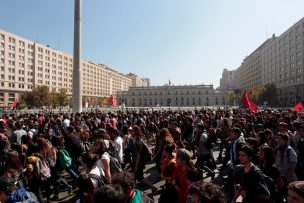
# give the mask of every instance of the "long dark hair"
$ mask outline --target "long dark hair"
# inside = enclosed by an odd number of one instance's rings
[[[264,158],[266,159],[264,159],[262,164],[267,167],[273,166],[275,162],[274,150],[269,146],[263,146],[261,149],[261,150],[264,154]]]
[[[92,152],[86,152],[88,153],[84,153],[81,157],[82,162],[86,164],[89,170],[92,170],[96,165],[97,167],[97,162],[99,159],[99,155],[91,153]]]
[[[87,174],[81,174],[80,176],[79,174],[78,183],[79,190],[80,202],[83,203],[90,203],[94,202],[94,198],[96,191],[96,190],[90,178]]]

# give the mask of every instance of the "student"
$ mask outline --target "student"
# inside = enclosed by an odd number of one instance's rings
[[[270,193],[264,178],[263,172],[256,166],[252,163],[252,158],[254,154],[253,150],[248,146],[246,145],[239,149],[239,158],[240,162],[244,167],[241,173],[242,175],[240,186],[237,191],[232,201],[234,203],[235,203],[237,198],[241,195],[243,197],[243,201],[241,202],[250,203],[269,203],[270,201]]]
[[[26,189],[17,188],[15,181],[13,178],[9,177],[2,176],[1,178],[0,176],[0,202],[3,203],[22,202],[30,202],[32,203],[37,202],[37,198],[31,193],[25,190]]]
[[[189,193],[191,197],[191,202],[194,203],[224,203],[225,201],[225,197],[223,193],[218,186],[210,182],[198,181],[200,182],[196,182],[190,185],[189,192]]]
[[[178,201],[176,202],[181,203],[185,203],[186,200],[188,195],[188,185],[186,175],[187,177],[187,173],[193,166],[191,163],[191,154],[188,150],[184,149],[180,149],[177,151],[176,158],[176,164],[177,168],[176,170],[175,177],[172,182],[172,183],[179,195]]]
[[[113,174],[112,184],[121,186],[125,194],[125,203],[151,203],[154,201],[148,197],[145,193],[137,189],[135,189],[135,183],[134,176],[132,173],[126,172],[124,173],[118,173],[114,175]]]
[[[297,181],[290,183],[288,187],[288,199],[287,197],[288,203],[303,203],[304,201],[304,181]]]

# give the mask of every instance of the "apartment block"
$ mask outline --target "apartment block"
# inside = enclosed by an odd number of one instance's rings
[[[25,91],[32,91],[33,87],[44,85],[48,86],[51,91],[58,91],[63,88],[67,90],[68,95],[72,95],[73,56],[63,52],[38,43],[34,42],[0,29],[0,107],[5,107],[10,105],[14,100],[19,98]],[[134,74],[131,76],[120,73],[106,65],[102,64],[97,64],[93,62],[82,60],[81,64],[82,78],[82,94],[86,97],[98,97],[96,98],[108,97],[112,94],[116,94],[119,91],[126,91],[131,85],[137,85],[139,80],[144,80]],[[143,81],[140,86],[146,85]]]
[[[300,101],[304,101],[304,18],[303,18],[278,37],[274,35],[268,39],[246,58],[244,60],[240,67],[235,70],[234,83],[236,88],[243,90],[245,90],[251,87],[263,84],[271,83],[275,84],[278,90],[278,97],[281,106],[290,106]]]

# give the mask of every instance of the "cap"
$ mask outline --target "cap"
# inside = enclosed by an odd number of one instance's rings
[[[179,149],[177,152],[176,157],[181,159],[184,160],[189,161],[191,158],[191,154],[188,150],[184,149]]]

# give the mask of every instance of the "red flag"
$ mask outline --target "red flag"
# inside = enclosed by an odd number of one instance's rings
[[[302,102],[300,102],[292,108],[296,111],[297,111],[298,115],[300,115],[302,109],[303,111],[304,109],[304,108],[302,104]]]
[[[18,102],[17,103],[17,99],[16,98],[10,107],[10,110],[14,109],[16,106]]]
[[[242,102],[250,111],[251,112],[256,113],[258,108],[256,104],[251,100],[250,99],[248,96],[248,93],[245,91],[243,95]]]
[[[109,99],[109,104],[114,107],[118,105],[117,104],[116,99],[114,95],[111,95]]]

